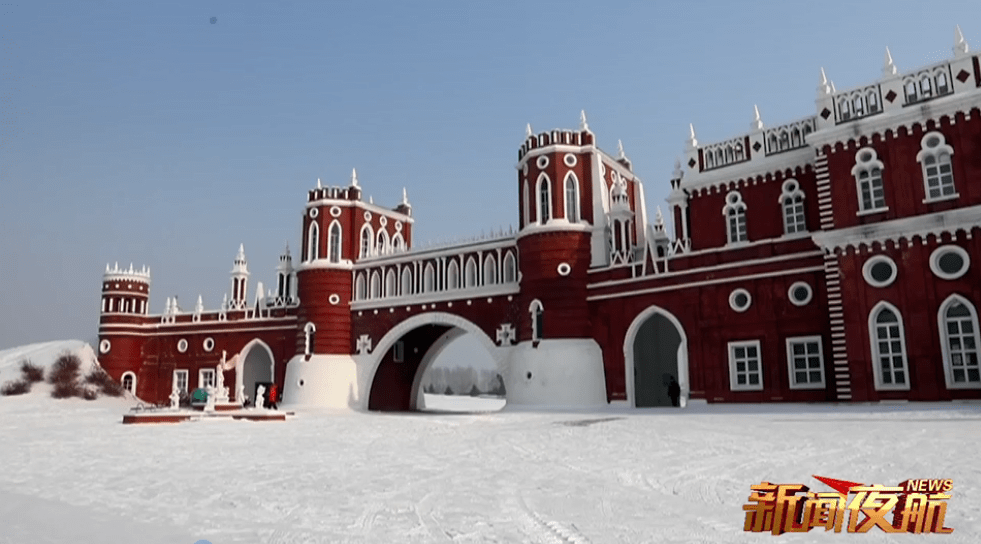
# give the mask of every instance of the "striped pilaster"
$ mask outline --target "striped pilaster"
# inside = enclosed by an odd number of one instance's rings
[[[852,400],[850,372],[848,361],[842,299],[840,285],[840,268],[837,256],[833,253],[824,255],[824,266],[826,281],[830,330],[831,330],[832,360],[837,401],[848,401]],[[815,167],[820,223],[821,230],[833,230],[835,226],[832,205],[832,199],[827,156],[819,154],[815,161]]]

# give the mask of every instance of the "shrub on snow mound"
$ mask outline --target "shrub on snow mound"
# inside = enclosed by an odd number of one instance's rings
[[[31,383],[26,380],[23,379],[19,380],[6,382],[0,389],[0,395],[6,396],[21,395],[31,392]]]
[[[100,367],[95,367],[85,378],[85,383],[97,387],[99,392],[107,396],[116,397],[122,397],[124,393],[123,386],[113,379]]]
[[[42,367],[32,364],[30,360],[26,359],[22,361],[20,366],[24,380],[30,383],[36,383],[44,381],[44,370]]]

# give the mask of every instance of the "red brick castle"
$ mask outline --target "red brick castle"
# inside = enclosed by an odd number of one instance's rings
[[[471,332],[498,363],[511,404],[669,406],[668,382],[675,378],[686,402],[783,402],[980,399],[981,377],[978,309],[981,299],[981,68],[957,29],[953,58],[911,72],[898,72],[887,50],[881,77],[866,85],[839,92],[821,71],[815,114],[780,126],[765,127],[757,110],[749,131],[722,142],[702,145],[692,131],[670,182],[669,215],[649,217],[642,184],[621,146],[615,156],[600,150],[583,114],[578,130],[529,131],[517,154],[518,230],[481,239],[419,250],[412,246],[413,215],[407,198],[391,210],[363,200],[356,173],[345,187],[317,187],[308,191],[298,263],[286,249],[280,260],[275,288],[250,290],[247,261],[241,247],[232,267],[230,294],[218,310],[182,309],[170,299],[163,314],[149,315],[150,270],[108,268],[104,277],[99,349],[102,366],[142,399],[163,403],[174,388],[187,390],[215,383],[218,370],[236,399],[241,389],[251,398],[257,383],[276,382],[287,404],[402,410],[415,409],[423,372],[452,339]]]

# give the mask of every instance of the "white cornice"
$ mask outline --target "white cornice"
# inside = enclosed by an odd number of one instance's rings
[[[477,241],[428,249],[421,249],[393,254],[373,256],[361,259],[352,267],[356,270],[360,270],[426,260],[441,257],[452,256],[479,251],[515,247],[516,243],[515,237],[509,237]]]
[[[520,239],[526,236],[551,232],[590,232],[594,229],[590,223],[583,221],[581,222],[571,223],[564,218],[555,218],[548,221],[544,226],[537,223],[531,223],[523,228],[517,235],[515,239]]]
[[[470,300],[474,304],[488,304],[485,299],[496,297],[519,294],[520,290],[519,283],[510,283],[459,289],[438,291],[427,293],[416,294],[409,296],[394,297],[355,301],[350,302],[352,311],[359,311],[379,309],[403,309],[407,306],[414,307],[423,304],[465,301]]]
[[[810,146],[805,147],[766,156],[756,160],[751,160],[713,169],[700,173],[690,169],[682,181],[680,189],[690,191],[694,197],[697,190],[713,187],[717,189],[724,184],[762,177],[765,179],[767,174],[813,165],[815,153]]]
[[[784,276],[824,271],[824,265],[793,269],[730,277],[657,287],[599,295],[587,296],[587,302],[602,300],[620,298],[684,289],[727,283],[750,281],[763,278]],[[658,275],[647,276],[648,280],[659,277]]]
[[[889,129],[894,130],[901,126],[905,126],[909,129],[916,124],[925,124],[928,119],[937,119],[945,115],[951,116],[960,110],[969,113],[972,108],[978,107],[981,100],[977,91],[963,92],[937,98],[924,102],[864,118],[843,123],[813,132],[807,136],[808,144],[818,149],[826,145],[858,139],[863,136],[871,138],[874,134],[882,134]]]
[[[353,263],[349,260],[342,260],[338,263],[333,263],[326,259],[319,259],[312,261],[299,263],[295,270],[298,272],[310,269],[328,269],[349,270],[353,270]]]
[[[515,170],[521,170],[529,158],[536,157],[543,154],[560,152],[581,154],[591,152],[597,149],[595,145],[591,144],[585,145],[559,144],[551,144],[551,145],[535,148],[528,151],[515,165]]]
[[[364,201],[355,201],[343,199],[320,199],[307,202],[305,208],[308,209],[312,207],[323,206],[353,207],[371,211],[374,213],[381,214],[410,224],[414,224],[414,219],[410,216],[403,214],[392,209],[385,208],[378,205],[362,202]]]
[[[969,238],[972,228],[981,228],[981,205],[905,218],[813,234],[812,239],[828,253],[837,250],[849,247],[857,249],[863,246],[870,247],[876,243],[882,244],[889,240],[896,244],[901,240],[912,240],[918,237],[924,241],[928,235],[938,236],[945,232],[955,235],[959,231],[964,231]]]
[[[281,330],[291,330],[295,329],[296,316],[289,318],[294,323],[286,324],[269,323],[269,326],[265,326],[242,328],[227,326],[220,328],[214,328],[215,323],[188,323],[135,325],[131,324],[102,324],[99,328],[100,334],[111,334],[137,336],[160,336],[180,334],[226,334],[246,332],[255,332]],[[192,330],[176,330],[183,325],[189,326]],[[239,322],[223,322],[229,326]],[[267,317],[250,323],[269,320]],[[195,328],[209,325],[213,328]],[[278,322],[284,318],[277,318]]]

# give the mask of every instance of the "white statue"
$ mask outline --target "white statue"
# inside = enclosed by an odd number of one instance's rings
[[[264,409],[264,400],[265,388],[263,385],[259,385],[257,390],[255,402],[255,408],[260,409]]]
[[[215,412],[216,391],[214,385],[209,385],[207,388],[207,397],[206,404],[204,408],[205,412]]]
[[[220,392],[219,396],[217,400],[224,405],[229,403],[229,387],[223,387]]]
[[[179,410],[180,398],[181,396],[179,391],[175,384],[169,397],[170,401],[170,408],[173,410]]]
[[[217,365],[216,372],[217,388],[220,392],[224,387],[224,378],[222,366],[220,363]]]
[[[240,406],[244,406],[245,402],[245,389],[244,384],[238,386],[238,388],[236,397],[236,401]]]

